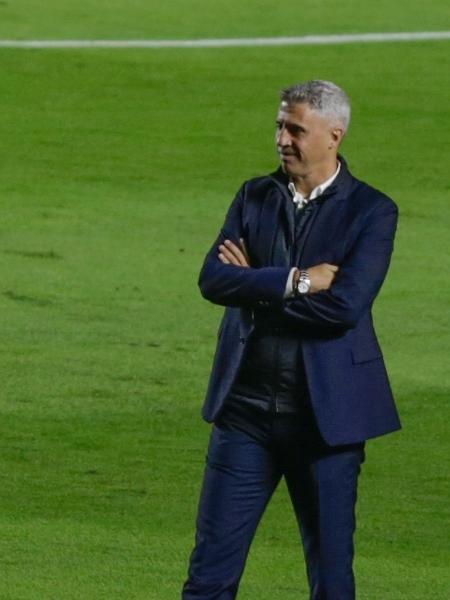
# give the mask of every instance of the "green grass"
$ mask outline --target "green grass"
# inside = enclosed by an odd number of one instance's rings
[[[241,3],[224,0],[171,0],[161,3],[138,0],[97,0],[93,2],[86,0],[66,0],[62,3],[55,0],[1,0],[0,5],[0,37],[16,39],[27,38],[101,38],[105,39],[150,38],[162,39],[170,38],[234,37],[368,32],[377,31],[437,31],[447,29],[450,16],[449,4],[444,0],[434,0],[425,6],[420,0],[396,0],[395,4],[387,0],[369,1],[337,0],[285,0],[281,3],[273,0],[247,0]]]
[[[2,342],[0,413],[0,543],[2,600],[172,599],[179,596],[193,542],[195,514],[210,427],[199,417],[221,309],[203,302],[195,285],[200,264],[241,181],[276,167],[273,134],[278,88],[297,80],[318,77],[336,80],[353,99],[353,121],[342,151],[355,175],[382,189],[398,202],[401,214],[397,242],[389,277],[376,304],[375,319],[405,430],[369,443],[359,492],[356,566],[360,600],[445,600],[448,588],[448,487],[444,466],[448,453],[449,335],[448,330],[450,198],[445,157],[449,148],[449,113],[445,82],[449,69],[448,42],[359,46],[165,51],[0,51],[1,164],[0,299]],[[199,22],[191,9],[178,19],[173,4],[168,23],[161,8],[151,20],[143,3],[115,3],[117,10],[107,11],[84,27],[80,3],[46,4],[36,18],[37,3],[2,4],[1,37],[177,37],[331,32],[331,17],[320,26],[317,3],[306,3],[311,20],[295,29],[291,19],[293,3],[245,22],[229,11],[220,23],[209,14]],[[269,507],[253,544],[239,598],[288,600],[307,595],[296,525],[283,483]],[[410,9],[403,18],[375,21],[359,4],[343,3],[343,9],[355,11],[355,17],[336,24],[336,31],[439,29],[444,4],[434,4],[423,18]]]

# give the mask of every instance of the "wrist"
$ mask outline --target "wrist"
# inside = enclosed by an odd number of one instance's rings
[[[297,270],[297,280],[294,279],[294,293],[297,297],[302,296],[310,292],[311,288],[311,281],[310,276],[307,270]]]

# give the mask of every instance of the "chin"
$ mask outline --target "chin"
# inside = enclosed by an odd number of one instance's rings
[[[294,169],[289,165],[285,163],[282,161],[281,163],[281,167],[284,173],[291,177],[300,176],[302,176],[302,173],[299,173],[299,170]]]
[[[281,161],[281,167],[284,173],[288,174],[288,175],[292,176],[293,174],[292,168],[290,168],[289,164],[283,161]]]

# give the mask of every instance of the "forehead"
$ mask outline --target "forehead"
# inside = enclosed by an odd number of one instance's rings
[[[311,126],[316,125],[326,125],[326,120],[320,114],[306,103],[299,103],[289,104],[283,100],[280,104],[278,111],[277,119],[289,123],[293,123],[306,126],[307,125]]]

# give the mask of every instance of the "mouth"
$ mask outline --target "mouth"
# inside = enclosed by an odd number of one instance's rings
[[[295,154],[291,153],[281,153],[280,151],[279,155],[282,161],[288,161],[293,159],[296,158]]]
[[[296,156],[296,152],[292,149],[291,149],[279,147],[277,149],[278,154],[283,158],[288,157],[292,157]]]

